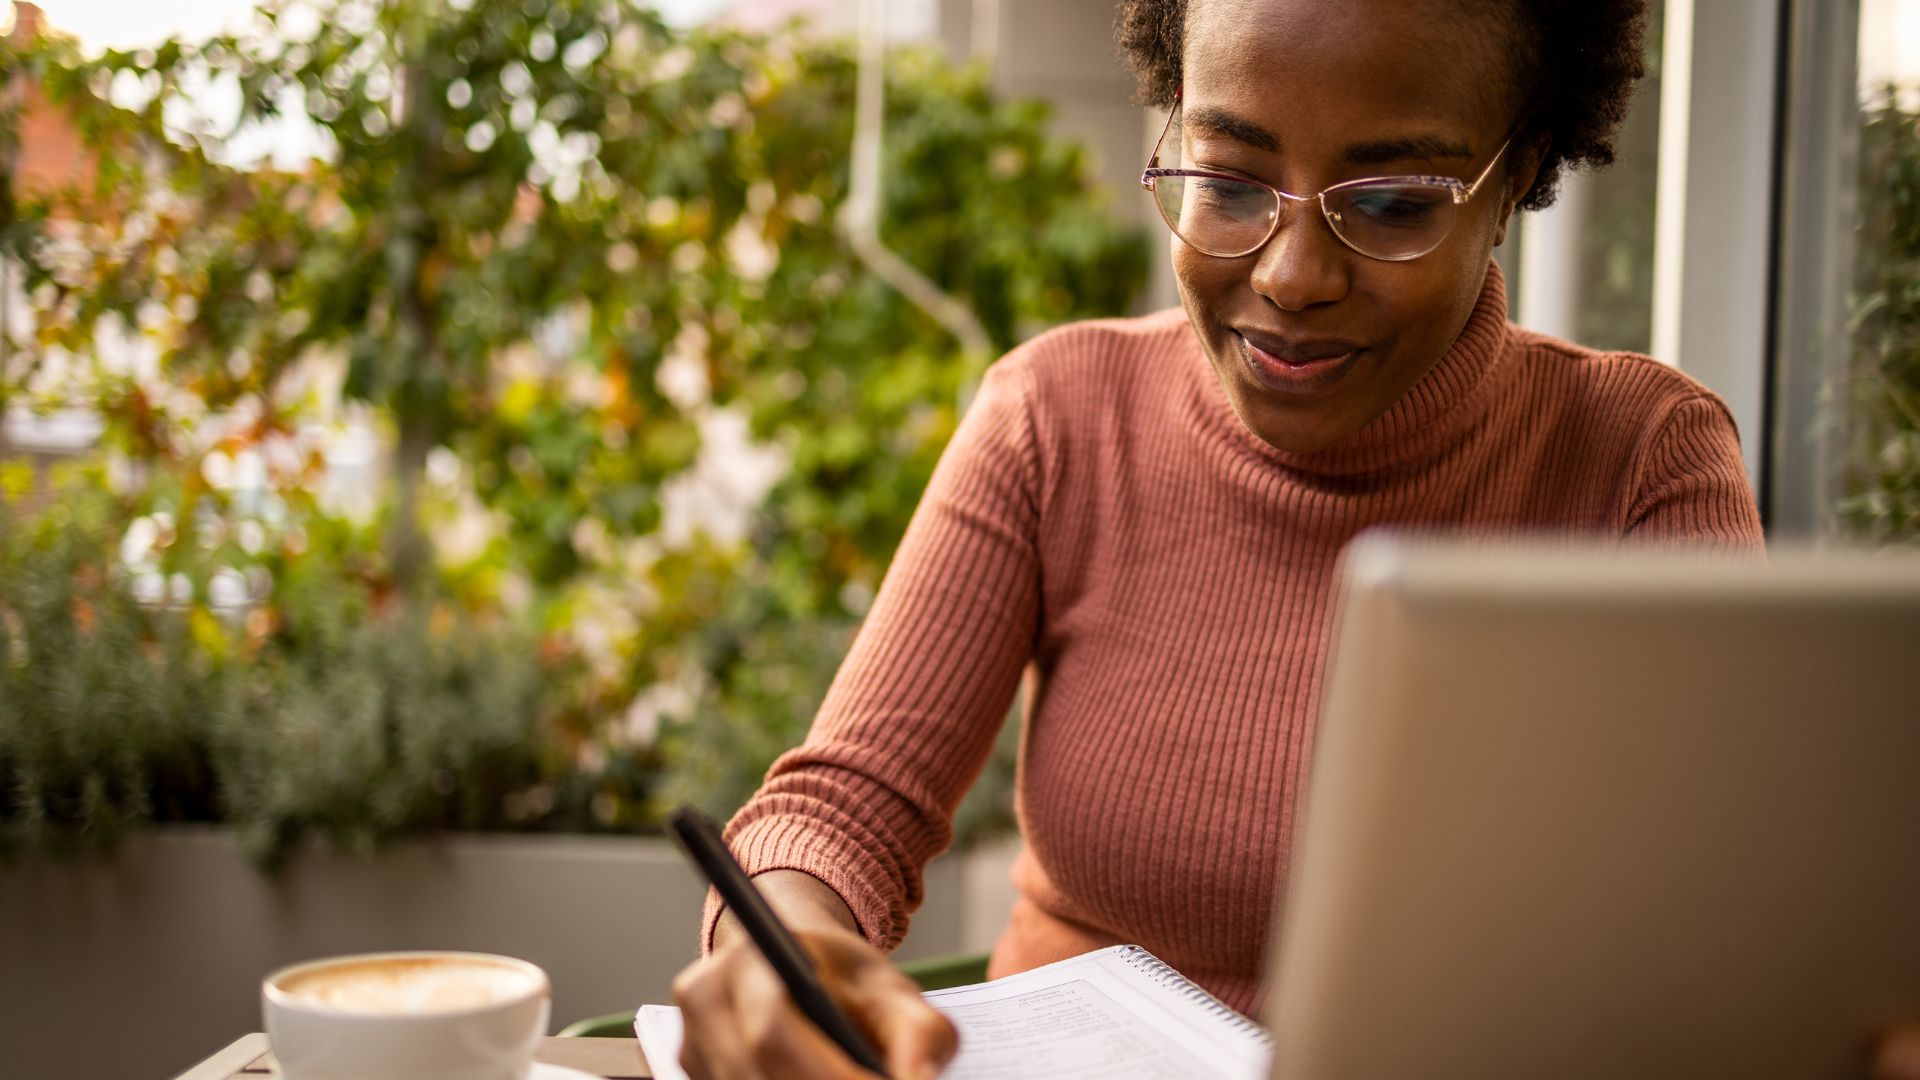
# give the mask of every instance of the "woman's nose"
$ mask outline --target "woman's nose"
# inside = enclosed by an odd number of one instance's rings
[[[1256,254],[1251,283],[1254,290],[1285,311],[1296,312],[1343,298],[1350,286],[1348,249],[1333,233],[1316,202],[1290,203],[1284,207],[1276,232]]]

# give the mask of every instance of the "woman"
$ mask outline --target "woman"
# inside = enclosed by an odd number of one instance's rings
[[[1545,207],[1568,165],[1604,165],[1642,63],[1641,0],[1127,0],[1119,34],[1150,104],[1178,106],[1147,177],[1167,222],[1184,312],[1066,327],[1019,348],[993,367],[925,496],[882,591],[805,744],[783,758],[730,828],[731,845],[879,1041],[896,1076],[927,1075],[953,1051],[953,1033],[884,959],[921,897],[920,867],[949,841],[949,814],[980,769],[1023,670],[1032,664],[1019,793],[1025,849],[1013,873],[1020,897],[990,962],[994,977],[1121,941],[1141,944],[1236,1008],[1251,1011],[1319,689],[1335,554],[1358,530],[1386,523],[1476,531],[1557,530],[1757,548],[1762,534],[1729,412],[1705,387],[1647,357],[1593,352],[1509,325],[1502,277],[1490,259],[1516,209]],[[708,911],[709,954],[677,981],[695,1076],[856,1075],[798,1015],[728,916]]]

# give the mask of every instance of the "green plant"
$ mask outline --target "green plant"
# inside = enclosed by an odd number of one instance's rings
[[[1920,114],[1904,104],[1897,88],[1888,87],[1862,110],[1860,248],[1852,300],[1852,393],[1842,400],[1850,407],[1847,494],[1839,508],[1842,524],[1855,535],[1874,542],[1920,542]]]
[[[537,691],[542,673],[528,628],[419,600],[383,611],[349,580],[353,559],[336,550],[316,552],[283,577],[271,604],[221,612],[196,588],[155,605],[133,599],[119,550],[129,508],[89,475],[66,478],[60,501],[28,514],[11,499],[0,501],[0,753],[0,852],[29,848],[72,850],[106,847],[128,828],[149,821],[223,821],[236,825],[247,849],[270,865],[312,836],[364,851],[397,834],[425,829],[592,828],[595,786],[577,783],[569,750],[542,722]]]
[[[306,581],[289,590],[282,623],[270,642],[229,674],[227,701],[209,735],[223,818],[240,826],[243,843],[263,860],[277,859],[308,834],[323,836],[340,848],[365,851],[400,833],[429,829],[490,829],[511,824],[506,796],[534,789],[553,772],[547,733],[541,732],[537,693],[541,673],[533,657],[531,635],[515,625],[474,625],[441,606],[415,604],[385,615],[353,610],[353,594],[339,592],[337,582]]]
[[[69,848],[110,842],[128,827],[155,817],[205,821],[215,815],[215,796],[205,723],[224,706],[216,662],[193,641],[193,620],[143,608],[118,587],[113,575],[114,519],[111,499],[97,496],[64,500],[33,520],[24,520],[0,503],[0,592],[0,851],[22,847]]]

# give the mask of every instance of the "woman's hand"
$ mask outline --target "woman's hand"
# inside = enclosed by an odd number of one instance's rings
[[[1874,1080],[1920,1080],[1920,1020],[1909,1024],[1896,1026],[1884,1034],[1877,1043],[1873,1072]]]
[[[694,1080],[742,1080],[761,1077],[871,1080],[872,1074],[856,1065],[799,1011],[774,971],[729,914],[716,929],[714,950],[675,977],[674,992],[686,1029],[680,1063]],[[957,1034],[949,1021],[924,1002],[918,987],[854,929],[853,918],[839,898],[815,878],[792,871],[776,871],[756,877],[757,884],[814,962],[831,997],[868,1036],[895,1080],[932,1079],[957,1051]]]

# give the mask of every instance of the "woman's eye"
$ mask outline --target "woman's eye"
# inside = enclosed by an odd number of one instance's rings
[[[1232,210],[1250,206],[1266,192],[1251,185],[1214,178],[1195,177],[1190,179],[1194,194],[1206,206]]]
[[[1351,193],[1348,200],[1354,211],[1382,224],[1415,226],[1427,223],[1447,201],[1446,193],[1438,191],[1418,191],[1403,189],[1389,189]]]

